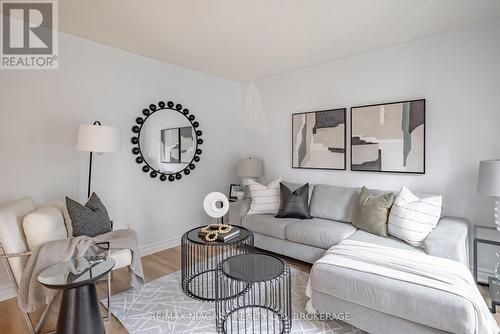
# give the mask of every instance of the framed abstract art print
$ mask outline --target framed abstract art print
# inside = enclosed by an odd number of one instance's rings
[[[299,168],[346,170],[346,108],[336,109],[310,112],[298,113],[292,115],[292,168]]]
[[[425,174],[425,99],[416,100],[355,107],[351,107],[351,171],[357,171]]]

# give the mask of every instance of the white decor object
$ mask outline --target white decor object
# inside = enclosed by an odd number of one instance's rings
[[[442,205],[442,196],[438,195],[420,199],[409,190],[403,186],[400,192],[397,196],[391,209],[388,221],[388,232],[389,234],[406,242],[415,247],[423,247],[423,241],[432,231],[438,223],[441,215]]]
[[[275,215],[278,211],[280,206],[280,186],[281,178],[273,181],[266,186],[256,182],[252,180],[250,180],[248,185],[250,190],[251,198],[252,198],[248,214],[271,214]]]
[[[229,202],[227,197],[223,194],[219,192],[211,192],[205,197],[203,205],[205,211],[210,217],[218,219],[226,215],[229,209]]]
[[[500,231],[500,164],[500,160],[486,160],[480,162],[477,188],[477,192],[481,194],[490,196],[495,197],[494,218],[497,230]]]
[[[92,162],[93,153],[118,152],[121,148],[120,130],[116,127],[106,126],[102,126],[99,121],[96,121],[92,124],[86,124],[80,125],[77,144],[77,149],[80,151],[90,152],[89,166],[88,187],[87,198],[90,198]]]
[[[25,216],[23,220],[23,228],[29,250],[33,251],[40,246],[48,241],[64,239],[68,238],[63,216],[57,208],[50,206],[48,206],[37,210]]]

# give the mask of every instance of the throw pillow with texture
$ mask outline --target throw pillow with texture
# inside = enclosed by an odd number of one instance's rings
[[[280,185],[280,207],[277,215],[275,216],[278,218],[290,218],[307,219],[311,219],[309,212],[309,184],[307,183],[293,191],[281,182]]]
[[[372,192],[367,188],[363,187],[360,194],[358,205],[353,222],[354,226],[362,230],[384,237],[388,236],[388,232],[387,225],[389,213],[394,201],[395,193],[376,194]]]
[[[442,196],[437,195],[424,198],[420,198],[413,194],[410,190],[403,186],[396,198],[393,206],[390,212],[388,223],[388,232],[389,234],[406,242],[415,247],[423,247],[423,241],[432,231],[438,223],[441,215],[442,205]]]
[[[250,190],[251,200],[250,208],[247,214],[271,214],[276,215],[279,209],[280,203],[280,183],[281,179],[277,179],[268,184],[267,186],[256,182],[252,180],[250,180],[248,185]]]
[[[83,205],[67,197],[66,198],[66,206],[71,219],[73,234],[74,237],[83,235],[91,237],[106,233],[111,231],[111,222],[106,209],[99,198],[94,192],[85,205]]]
[[[26,237],[26,241],[29,249],[33,251],[38,247],[49,241],[58,240],[67,238],[67,233],[62,214],[59,210],[51,206],[47,206],[39,209],[25,216],[23,220],[23,230]]]

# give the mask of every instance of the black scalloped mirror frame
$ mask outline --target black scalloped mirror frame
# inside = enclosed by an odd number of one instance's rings
[[[199,128],[199,122],[195,120],[195,116],[187,108],[183,108],[182,104],[176,104],[171,101],[166,102],[160,101],[156,104],[150,104],[149,107],[142,110],[142,116],[136,118],[135,123],[136,123],[132,128],[133,137],[131,139],[131,143],[133,144],[132,153],[135,157],[135,162],[140,165],[143,172],[149,174],[151,178],[159,177],[160,182],[168,180],[171,182],[182,179],[183,174],[187,176],[191,174],[191,171],[195,169],[195,162],[199,162],[202,151],[200,147],[203,143],[202,132]],[[170,110],[178,112],[188,120],[195,130],[196,138],[196,147],[194,156],[188,165],[183,169],[174,173],[164,173],[157,170],[147,163],[147,162],[143,155],[140,145],[140,134],[143,126],[148,117],[161,110]]]

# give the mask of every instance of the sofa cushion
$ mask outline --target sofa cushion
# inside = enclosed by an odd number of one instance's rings
[[[357,230],[346,239],[353,240],[367,242],[383,246],[392,247],[399,249],[412,250],[418,252],[423,252],[423,250],[419,248],[416,248],[399,239],[391,237],[381,237],[361,230]]]
[[[353,220],[353,214],[360,191],[360,188],[350,188],[319,184],[314,187],[311,199],[310,208],[310,213],[312,217],[327,219],[338,221],[351,223]]]
[[[49,241],[58,240],[67,238],[67,233],[63,217],[60,211],[56,207],[48,206],[37,210],[25,216],[23,220],[23,228],[29,250],[33,251],[43,244]]]
[[[302,221],[294,218],[277,218],[272,215],[247,215],[242,218],[242,226],[254,232],[273,237],[280,239],[286,239],[285,230],[286,232],[286,226],[293,222]]]
[[[345,239],[355,232],[357,230],[351,224],[327,220],[318,218],[314,218],[306,221],[298,221],[290,223],[286,228],[286,236],[287,240],[311,246],[327,249]]]

